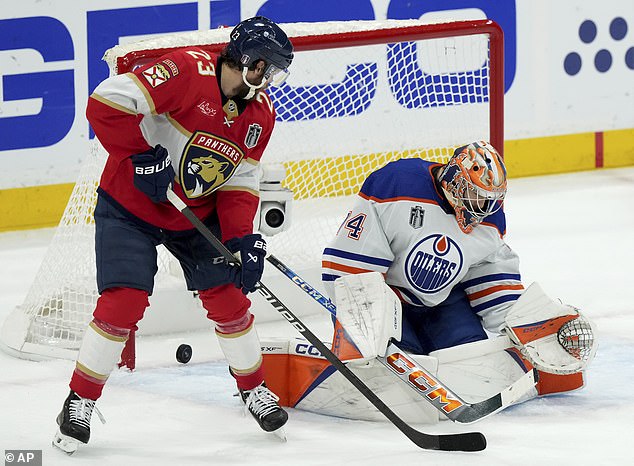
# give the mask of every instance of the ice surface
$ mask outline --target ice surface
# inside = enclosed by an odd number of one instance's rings
[[[588,386],[575,393],[529,401],[469,427],[443,422],[436,426],[415,426],[426,432],[482,431],[488,438],[488,449],[479,453],[426,452],[417,448],[390,423],[374,423],[331,418],[291,409],[286,444],[260,430],[252,419],[245,416],[213,335],[202,332],[164,337],[138,338],[136,373],[114,372],[98,405],[108,421],[104,426],[94,417],[91,442],[70,458],[49,446],[55,429],[55,418],[66,395],[73,366],[72,361],[33,362],[15,359],[0,352],[0,449],[43,449],[43,465],[294,465],[349,465],[426,464],[439,465],[630,464],[634,456],[629,444],[634,430],[634,282],[630,268],[634,262],[634,167],[534,178],[511,180],[506,206],[509,245],[519,253],[524,284],[537,280],[548,294],[580,308],[597,323],[600,347],[588,374]],[[0,320],[22,302],[52,236],[52,230],[0,233]],[[259,326],[260,336],[297,335],[287,321]],[[186,341],[195,349],[191,363],[180,366],[173,356],[178,345]],[[328,339],[326,315],[317,315],[303,321]]]

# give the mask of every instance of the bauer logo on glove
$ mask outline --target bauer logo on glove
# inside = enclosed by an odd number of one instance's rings
[[[156,145],[155,147],[145,152],[131,156],[131,160],[134,167],[134,184],[136,188],[145,194],[154,202],[162,202],[167,200],[167,190],[174,180],[175,172],[172,166],[170,157],[166,149],[160,145]]]
[[[143,166],[135,166],[135,174],[142,175],[150,175],[162,171],[170,166],[171,166],[171,160],[169,154],[164,160],[160,162],[155,165]]]

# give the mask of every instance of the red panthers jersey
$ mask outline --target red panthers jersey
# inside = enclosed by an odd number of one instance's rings
[[[173,230],[192,229],[191,223],[168,202],[154,203],[134,186],[131,156],[145,151],[159,144],[168,149],[176,174],[174,190],[199,218],[205,218],[216,209],[222,231],[223,241],[252,233],[254,216],[259,203],[259,163],[275,124],[275,110],[268,95],[261,91],[252,102],[224,97],[219,86],[221,67],[219,57],[196,48],[188,48],[165,55],[156,62],[129,73],[110,77],[99,85],[89,99],[87,117],[100,141],[109,154],[100,182],[100,189],[138,218],[157,227]]]

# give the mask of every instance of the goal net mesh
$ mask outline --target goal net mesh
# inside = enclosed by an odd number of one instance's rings
[[[282,25],[295,45],[296,52],[289,79],[282,86],[268,89],[277,113],[275,129],[261,164],[284,168],[286,174],[282,185],[293,192],[291,227],[267,239],[270,251],[295,270],[319,269],[321,252],[345,216],[347,205],[369,173],[393,160],[415,156],[443,163],[457,146],[482,138],[502,147],[500,72],[500,38],[489,21],[431,24],[411,21],[364,21]],[[34,355],[72,357],[80,344],[84,328],[90,320],[98,296],[95,281],[94,222],[92,216],[100,174],[107,155],[98,142],[93,142],[57,231],[24,303],[9,316],[0,335],[3,344],[25,356]],[[104,56],[113,73],[125,73],[175,48],[200,44],[208,52],[217,52],[228,39],[229,29],[166,36],[112,48]],[[178,267],[162,249],[156,286],[184,286]]]

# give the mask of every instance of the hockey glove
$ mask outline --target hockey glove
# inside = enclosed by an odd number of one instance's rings
[[[134,183],[135,187],[144,193],[155,203],[166,201],[167,197],[166,193],[168,188],[172,183],[175,176],[175,172],[171,164],[171,160],[166,149],[160,145],[156,145],[154,148],[142,153],[131,156],[131,160],[134,167]]]
[[[229,250],[241,259],[242,263],[239,274],[237,273],[233,284],[245,294],[255,291],[256,287],[262,276],[264,268],[264,264],[266,253],[266,243],[260,234],[250,234],[243,237],[231,239],[225,243]]]

